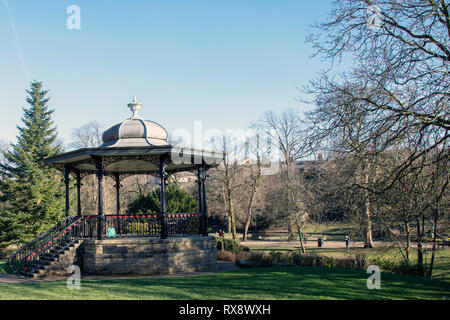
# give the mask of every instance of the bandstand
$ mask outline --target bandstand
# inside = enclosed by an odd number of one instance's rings
[[[27,276],[38,277],[53,274],[62,275],[70,265],[78,265],[84,274],[157,274],[214,269],[216,262],[215,238],[208,235],[208,220],[205,184],[208,169],[221,163],[225,155],[221,152],[210,151],[174,146],[169,143],[167,131],[156,122],[145,120],[137,114],[143,105],[136,101],[136,97],[128,106],[133,113],[131,118],[112,126],[103,133],[103,144],[95,148],[84,148],[64,153],[45,159],[44,163],[63,172],[65,185],[65,218],[50,229],[17,251],[9,258],[8,263],[14,272]],[[120,206],[121,180],[132,175],[158,175],[160,182],[160,213],[127,214]],[[183,171],[193,172],[197,177],[199,212],[178,213],[166,212],[166,188],[168,175]],[[88,175],[95,175],[97,180],[98,212],[84,212],[81,203],[81,187],[83,178]],[[104,177],[110,177],[115,183],[116,203],[115,212],[104,212],[103,184],[110,180]],[[75,180],[77,195],[76,215],[70,215],[69,197],[70,183]]]

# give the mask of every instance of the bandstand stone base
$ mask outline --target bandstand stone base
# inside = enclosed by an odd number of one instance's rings
[[[154,238],[120,238],[100,240],[84,240],[83,246],[82,273],[89,274],[122,275],[127,274],[148,275],[165,274],[183,272],[205,271],[215,269],[217,261],[217,252],[215,246],[215,239],[211,236],[189,236],[185,237],[170,237],[166,239]]]

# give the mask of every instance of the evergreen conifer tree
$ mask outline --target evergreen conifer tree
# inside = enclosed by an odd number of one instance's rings
[[[195,198],[190,194],[175,184],[169,184],[166,189],[167,212],[178,213],[192,213],[198,211],[198,204]],[[128,212],[133,213],[146,213],[150,212],[155,213],[160,213],[160,188],[156,188],[148,194],[140,195],[129,204],[128,208]]]
[[[49,100],[47,96],[48,90],[43,90],[41,82],[33,81],[27,97],[28,108],[23,108],[24,114],[22,118],[23,126],[18,128],[17,144],[12,144],[10,150],[4,152],[5,163],[1,164],[2,178],[0,185],[0,201],[4,210],[0,213],[0,246],[4,247],[13,244],[24,244],[53,225],[64,217],[64,188],[62,182],[62,175],[55,170],[43,164],[43,159],[61,152],[63,147],[57,142],[57,132],[51,117],[53,110],[49,109],[47,104]]]

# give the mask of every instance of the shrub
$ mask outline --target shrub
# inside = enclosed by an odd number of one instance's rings
[[[217,259],[221,261],[226,261],[233,262],[233,264],[236,260],[236,254],[232,253],[234,252],[224,251],[218,251],[217,254]]]
[[[381,258],[376,257],[371,260],[371,264],[373,265],[377,265],[381,269],[387,271],[393,271],[395,268],[396,263],[395,261],[391,259],[387,259]]]
[[[269,255],[265,253],[253,252],[249,254],[247,260],[251,262],[256,266],[262,266],[260,267],[268,266],[272,266],[273,264],[271,260]]]
[[[323,265],[324,266],[328,268],[337,268],[338,266],[338,260],[332,257],[324,256],[322,261]]]
[[[241,266],[246,267],[253,267],[272,266],[281,263],[286,263],[290,264],[293,263],[298,266],[316,267],[339,268],[365,269],[368,263],[366,255],[359,253],[352,256],[348,256],[344,258],[337,258],[321,255],[315,252],[303,253],[299,250],[292,253],[286,253],[273,251],[269,253],[253,252],[241,252],[236,258],[236,263]]]
[[[265,267],[272,266],[273,264],[269,255],[264,253],[256,252],[242,252],[237,255],[236,262],[236,264],[241,267]]]
[[[320,255],[315,252],[309,253],[303,253],[300,251],[296,251],[293,255],[293,261],[296,265],[301,266],[316,267],[339,268],[364,269],[367,264],[367,259],[365,255],[361,254],[356,254],[355,256],[351,256],[343,258],[336,258],[323,255]]]
[[[271,253],[270,251],[268,258],[271,262],[272,263],[281,262],[283,260],[284,254],[280,252],[272,251]]]
[[[268,257],[270,260],[272,264],[279,263],[293,263],[293,258],[292,254],[288,253],[285,253],[273,251],[271,252],[270,252]]]
[[[356,253],[354,257],[357,270],[358,269],[366,269],[367,265],[368,265],[367,256],[363,253]]]
[[[418,264],[416,263],[412,264],[409,262],[403,260],[395,266],[393,272],[405,275],[406,274],[417,275],[424,276],[425,274],[425,269],[423,265],[422,264]]]
[[[292,253],[285,253],[273,251],[269,253],[257,252],[241,252],[235,255],[236,264],[242,267],[259,267],[272,266],[278,263],[293,263],[298,266],[337,268],[362,269],[366,269],[369,264],[367,256],[363,253],[358,253],[341,258],[336,258],[318,254],[314,252],[303,253],[299,250]],[[390,271],[396,273],[403,274],[424,275],[425,271],[423,265],[412,264],[405,261],[397,262],[391,259],[375,258],[370,260],[370,264],[377,265],[384,271]]]
[[[408,274],[417,275],[421,275],[421,276],[425,275],[425,269],[423,265],[419,264],[413,264],[404,260],[399,262],[389,259],[375,258],[371,260],[371,264],[379,266],[383,271],[387,271],[404,275]]]
[[[301,266],[307,266],[312,267],[321,265],[321,258],[318,254],[314,252],[310,253],[303,253],[300,251],[295,251],[293,255],[293,261],[296,265]]]
[[[246,260],[249,256],[251,253],[248,251],[243,251],[236,254],[236,260]]]
[[[223,240],[224,246],[224,250],[227,251],[237,254],[244,251],[248,251],[249,249],[241,245],[240,244],[238,240],[224,238]],[[222,250],[222,240],[220,237],[216,237],[216,246],[217,250]]]
[[[345,268],[354,269],[357,267],[355,261],[356,260],[352,257],[346,257],[344,258],[336,259],[336,267],[339,268]]]

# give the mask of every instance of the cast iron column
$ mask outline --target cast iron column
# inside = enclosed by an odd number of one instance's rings
[[[65,217],[68,218],[70,214],[69,191],[69,184],[70,180],[69,176],[70,172],[70,168],[69,165],[65,165],[64,168],[64,174],[65,192]]]
[[[202,217],[203,215],[203,211],[202,206],[203,208],[202,197],[202,184],[201,171],[201,167],[199,167],[197,171],[197,175],[198,191],[198,201],[200,218],[199,229],[199,234],[203,234],[203,221]]]
[[[116,201],[117,215],[120,215],[120,181],[120,177],[119,173],[117,173],[115,174],[115,178],[116,186],[115,184],[116,192]]]
[[[207,211],[206,196],[205,183],[207,175],[207,172],[206,165],[203,165],[202,170],[202,208],[203,210],[201,218],[202,218],[202,235],[204,236],[208,236],[208,232],[207,227],[208,229],[207,216]]]
[[[98,188],[98,215],[97,220],[98,226],[97,232],[98,230],[98,240],[102,240],[103,238],[103,191],[102,187],[103,173],[102,160],[101,158],[96,161],[97,170]]]
[[[166,182],[165,161],[165,160],[162,155],[161,157],[160,155],[159,173],[160,177],[160,187],[161,187],[160,191],[161,215],[161,239],[166,239],[168,236],[168,220],[166,206],[166,192],[165,188]]]
[[[76,173],[76,178],[77,196],[77,216],[80,217],[81,217],[81,178],[80,171],[77,170]]]

